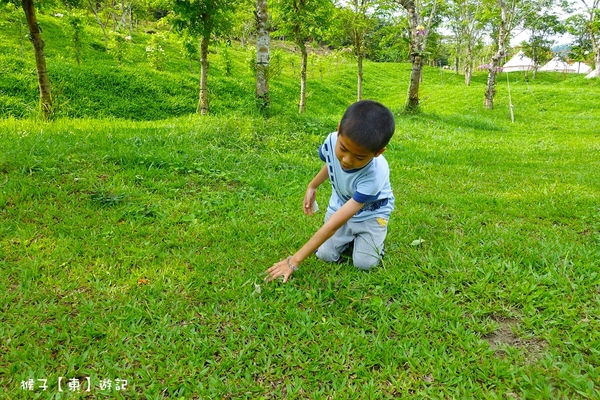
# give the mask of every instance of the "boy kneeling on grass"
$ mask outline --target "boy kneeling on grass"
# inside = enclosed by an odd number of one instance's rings
[[[302,262],[314,252],[319,259],[328,262],[335,262],[339,260],[341,253],[353,243],[353,263],[356,268],[367,270],[377,265],[383,254],[383,245],[387,232],[387,225],[390,214],[394,207],[394,197],[390,185],[388,163],[382,155],[395,130],[394,117],[390,110],[378,102],[364,100],[353,104],[345,111],[337,130],[329,135],[319,149],[319,156],[326,163],[309,184],[303,202],[304,213],[309,216],[313,215],[317,188],[329,178],[333,190],[327,210],[324,224],[301,249],[291,256],[275,264],[266,271],[268,282],[282,276],[284,284]]]

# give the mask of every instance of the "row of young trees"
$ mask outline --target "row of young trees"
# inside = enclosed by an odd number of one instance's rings
[[[43,5],[47,7],[50,1],[63,1],[62,5],[72,11],[86,12],[92,15],[102,29],[106,44],[108,27],[133,31],[136,19],[160,18],[177,31],[197,41],[201,66],[198,113],[209,113],[208,90],[209,43],[213,40],[234,37],[246,42],[252,36],[256,42],[256,103],[263,108],[269,105],[269,87],[270,35],[293,41],[301,54],[299,113],[305,112],[306,104],[306,88],[309,47],[311,43],[341,48],[354,53],[357,64],[357,99],[362,98],[363,59],[383,60],[391,49],[406,49],[402,53],[412,63],[405,109],[416,111],[419,105],[419,86],[422,80],[422,68],[426,62],[439,61],[440,43],[445,42],[451,46],[455,71],[464,70],[465,82],[469,86],[477,55],[485,48],[488,52],[487,66],[488,77],[484,100],[485,107],[493,108],[497,72],[507,54],[510,40],[517,30],[529,30],[531,39],[523,46],[535,62],[543,62],[552,43],[551,36],[569,30],[576,38],[574,55],[581,59],[593,55],[596,74],[600,74],[600,0],[241,0],[234,2],[226,0],[151,0],[144,3],[132,0],[47,0]],[[53,109],[43,53],[44,45],[35,16],[34,0],[21,0],[36,55],[42,111],[47,115]],[[561,21],[560,14],[572,14],[568,20]]]

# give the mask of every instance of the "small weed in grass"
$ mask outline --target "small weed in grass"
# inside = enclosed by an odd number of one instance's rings
[[[97,190],[90,193],[90,198],[93,202],[102,206],[114,206],[122,202],[125,197],[125,193],[115,193],[107,191],[101,190]]]

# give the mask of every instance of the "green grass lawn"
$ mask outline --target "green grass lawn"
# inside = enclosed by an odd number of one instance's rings
[[[50,123],[7,117],[0,121],[0,397],[8,399],[47,398],[398,398],[598,399],[600,383],[600,117],[600,84],[578,77],[540,73],[534,82],[519,74],[509,75],[515,122],[511,124],[506,79],[502,74],[494,111],[482,109],[485,75],[477,75],[468,89],[455,74],[427,68],[421,90],[423,111],[414,117],[400,114],[408,83],[408,65],[366,63],[365,97],[382,101],[396,112],[397,132],[385,154],[390,164],[397,205],[390,222],[384,265],[366,274],[345,263],[329,265],[310,257],[287,284],[263,282],[265,269],[298,249],[321,225],[323,212],[309,219],[300,210],[306,185],[321,166],[316,150],[354,98],[354,71],[347,62],[309,80],[308,113],[296,116],[297,86],[291,67],[272,83],[274,106],[269,118],[253,112],[251,74],[244,72],[241,49],[235,49],[237,74],[222,77],[217,61],[211,70],[218,89],[212,93],[215,110],[209,117],[186,116],[139,121],[114,117],[68,119],[69,112]],[[194,105],[196,93],[175,92],[167,71],[157,75],[157,95]],[[326,186],[317,195],[324,210],[329,190]],[[68,384],[81,384],[80,391],[70,391]]]
[[[153,122],[106,120],[58,120],[51,124],[11,120],[0,122],[0,180],[1,322],[0,385],[6,398],[44,398],[58,395],[58,379],[91,379],[93,397],[208,398],[298,397],[303,398],[409,397],[448,398],[598,398],[600,260],[600,168],[598,122],[588,107],[572,103],[573,90],[598,94],[598,87],[530,85],[542,105],[530,101],[528,88],[515,82],[517,124],[501,111],[483,112],[478,101],[462,98],[463,87],[441,83],[423,90],[432,92],[419,117],[397,116],[398,129],[387,153],[398,205],[392,217],[384,266],[371,273],[358,272],[346,263],[329,265],[310,258],[287,285],[262,283],[264,269],[295,251],[319,226],[323,215],[303,217],[300,206],[305,186],[320,165],[315,150],[325,135],[335,127],[335,116],[327,113],[299,118],[223,117],[189,117]],[[29,379],[48,379],[48,389],[22,390],[20,384]],[[101,387],[108,380],[127,379],[126,392]],[[325,205],[329,190],[319,192],[319,203]],[[462,94],[445,101],[455,90]]]

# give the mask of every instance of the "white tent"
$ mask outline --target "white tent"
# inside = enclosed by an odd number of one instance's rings
[[[539,69],[539,71],[552,72],[561,72],[565,73],[570,72],[575,72],[570,70],[570,65],[559,57],[555,57],[551,60],[545,65]]]
[[[511,58],[508,62],[503,65],[503,72],[526,71],[533,70],[535,65],[534,62],[521,51],[520,51]]]
[[[570,72],[581,74],[587,74],[591,72],[592,68],[588,65],[582,62],[576,62],[570,66]]]
[[[592,70],[589,74],[584,77],[587,79],[588,79],[596,77],[600,77],[600,68],[595,69],[597,70]]]

